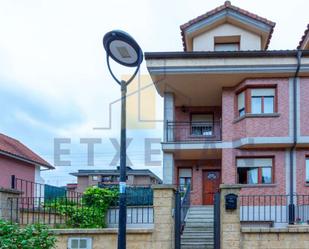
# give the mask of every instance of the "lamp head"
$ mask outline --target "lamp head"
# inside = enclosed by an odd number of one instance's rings
[[[134,67],[138,66],[142,63],[143,59],[143,53],[140,47],[136,41],[127,33],[123,31],[119,30],[114,30],[105,34],[103,41],[103,45],[106,51],[107,55],[111,57],[115,61],[120,64],[124,66],[130,67]]]

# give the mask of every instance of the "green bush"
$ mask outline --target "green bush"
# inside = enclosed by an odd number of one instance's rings
[[[45,203],[45,208],[49,209],[57,213],[62,216],[65,221],[65,226],[75,228],[102,228],[106,227],[105,218],[107,211],[111,204],[117,200],[118,194],[118,190],[108,189],[103,189],[96,187],[90,187],[85,192],[83,196],[79,202],[65,198],[58,198],[54,200]]]
[[[39,224],[33,225],[29,225],[24,228],[20,228],[17,224],[12,224],[6,221],[0,220],[0,249],[50,249],[55,248],[56,239],[54,235],[50,234],[46,226],[40,225]]]

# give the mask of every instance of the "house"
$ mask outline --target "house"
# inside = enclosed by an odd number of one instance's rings
[[[180,26],[183,50],[179,52],[149,52],[145,54],[148,69],[158,93],[164,98],[164,139],[162,144],[163,156],[163,183],[170,184],[191,185],[191,205],[212,205],[220,184],[242,184],[241,194],[262,195],[272,195],[309,194],[309,53],[308,49],[309,41],[308,28],[303,37],[297,50],[267,50],[276,23],[237,7],[226,1],[223,5],[200,16]]]
[[[108,185],[112,185],[119,184],[119,179],[120,171],[118,166],[117,169],[90,170],[78,170],[78,172],[72,173],[70,174],[77,177],[77,192],[83,193],[88,186]],[[159,184],[162,182],[161,179],[148,169],[132,169],[131,167],[127,167],[127,184],[134,186],[148,186],[154,184]]]
[[[44,182],[40,174],[42,169],[47,170],[55,169],[54,167],[26,146],[19,141],[3,134],[0,134],[0,172],[1,170],[0,179],[0,187],[7,188],[11,188],[12,184],[11,180],[13,175],[15,178],[15,184],[22,185],[21,181],[25,182],[29,182],[26,188],[30,191],[34,191],[32,186],[32,190],[30,190],[31,183],[43,184]],[[26,185],[24,183],[24,188]]]

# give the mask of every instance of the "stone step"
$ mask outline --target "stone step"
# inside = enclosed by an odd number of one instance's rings
[[[184,249],[213,249],[214,247],[214,243],[201,243],[197,242],[193,243],[187,242],[183,242],[185,243],[181,243],[181,248]]]
[[[193,233],[195,234],[189,233],[183,233],[183,236],[182,234],[181,238],[186,239],[209,239],[213,240],[213,235],[211,234],[206,234],[208,233],[202,234],[197,234]]]

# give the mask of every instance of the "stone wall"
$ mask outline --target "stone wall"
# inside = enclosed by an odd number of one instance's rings
[[[56,249],[68,249],[68,238],[80,237],[87,238],[92,238],[92,249],[112,249],[117,248],[117,229],[105,228],[107,229],[58,229],[52,230],[57,236],[57,242]],[[127,249],[152,249],[152,241],[153,229],[127,229]]]
[[[153,186],[154,196],[153,204],[154,212],[154,223],[152,228],[131,228],[127,229],[127,249],[174,249],[174,218],[173,220],[174,196],[175,188],[171,185],[157,185]],[[68,238],[73,237],[83,237],[92,238],[93,249],[112,249],[117,248],[117,228],[106,228],[104,229],[55,229],[51,231],[57,235],[57,249],[66,249],[68,245]]]
[[[309,226],[301,225],[303,226],[290,226],[286,228],[253,228],[245,227],[241,229],[241,241],[242,249],[266,249],[264,248],[275,249],[279,248],[282,249],[305,249],[309,248]]]
[[[220,237],[221,249],[280,249],[304,249],[309,248],[309,225],[293,225],[281,228],[252,227],[254,226],[246,227],[241,227],[240,222],[240,212],[239,199],[238,197],[237,209],[231,211],[225,209],[225,196],[230,193],[239,194],[241,187],[240,185],[221,185],[221,202],[220,206],[221,232]]]
[[[8,189],[0,187],[0,219],[9,220],[15,220],[18,215],[17,202],[13,200],[11,201],[7,199],[17,197],[21,194],[21,192],[16,190],[10,189]],[[15,210],[15,212],[11,212],[11,210]]]

